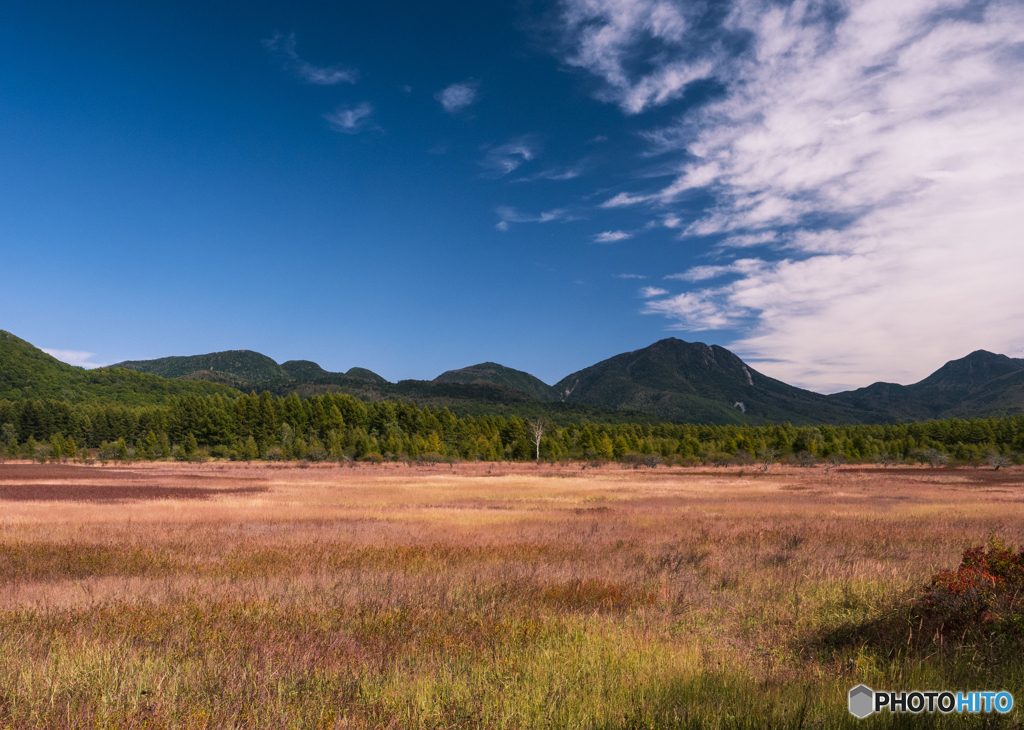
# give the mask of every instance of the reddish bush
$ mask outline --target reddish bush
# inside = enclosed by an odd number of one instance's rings
[[[1011,547],[1007,548],[1000,540],[992,538],[987,547],[971,548],[963,552],[961,564],[957,569],[941,571],[933,576],[930,590],[916,602],[916,607],[919,612],[933,620],[940,620],[947,631],[976,633],[977,629],[1017,635],[1024,626],[1024,550],[1017,552]]]

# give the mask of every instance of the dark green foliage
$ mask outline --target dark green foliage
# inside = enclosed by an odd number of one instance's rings
[[[284,398],[266,393],[231,397],[190,395],[170,398],[164,406],[139,406],[105,403],[74,404],[52,399],[0,402],[0,433],[12,449],[31,458],[36,452],[26,444],[47,444],[47,453],[65,450],[54,438],[90,448],[123,440],[141,458],[166,458],[178,446],[181,458],[193,458],[199,448],[225,447],[212,452],[249,460],[272,453],[279,459],[344,460],[375,453],[388,458],[416,458],[427,452],[460,459],[525,460],[536,456],[528,419],[514,412],[460,414],[451,409],[385,400],[367,403],[348,395],[332,393],[301,399],[293,393]],[[691,463],[692,458],[714,463],[749,463],[753,454],[768,454],[797,463],[881,462],[895,466],[910,457],[915,463],[988,465],[995,454],[1011,460],[1024,449],[1024,416],[1000,419],[947,420],[905,424],[832,426],[675,424],[663,422],[586,422],[566,404],[544,404],[532,401],[525,405],[550,424],[540,445],[543,459],[624,459],[630,454],[657,456],[668,463]]]
[[[621,354],[568,376],[554,386],[560,399],[568,402],[647,412],[666,420],[726,424],[758,423],[787,421],[797,423],[857,423],[887,420],[884,414],[868,412],[832,401],[829,397],[790,386],[761,374],[725,348],[667,338],[641,350]]]
[[[292,360],[284,363],[280,366],[288,378],[299,380],[313,380],[330,374],[314,362],[306,360]]]
[[[876,383],[861,389],[834,394],[830,398],[854,408],[869,409],[887,413],[894,420],[922,420],[936,418],[1016,415],[1024,412],[1024,362],[980,349],[961,359],[951,361],[922,381],[906,386],[889,383]]]
[[[909,419],[1018,415],[1024,413],[1024,362],[982,351],[948,364],[915,386],[881,384],[825,397],[764,376],[722,347],[664,339],[644,349],[619,355],[568,376],[552,388],[529,374],[489,362],[445,373],[432,381],[407,380],[392,384],[369,370],[354,367],[346,373],[330,373],[311,361],[289,361],[282,366],[258,352],[236,351],[123,363],[134,370],[115,367],[89,371],[64,364],[10,334],[0,330],[0,396],[18,404],[16,416],[0,417],[0,426],[10,422],[22,445],[28,436],[46,441],[54,433],[68,434],[94,448],[102,441],[115,441],[123,433],[141,453],[163,458],[191,432],[201,446],[235,448],[252,436],[260,453],[277,444],[290,459],[289,449],[314,446],[308,432],[315,429],[322,449],[332,455],[328,440],[332,430],[338,443],[358,426],[366,402],[400,404],[446,412],[461,419],[545,419],[564,429],[591,423],[653,425],[663,421],[746,426],[785,422],[799,425],[891,423]],[[935,451],[955,462],[981,463],[990,458],[1008,458],[1024,446],[1005,444],[983,424],[972,420],[972,432],[953,439],[898,439],[879,446],[876,438],[860,434],[843,441],[828,440],[820,428],[798,431],[792,444],[728,439],[710,449],[720,455],[774,448],[784,457],[805,452],[805,460],[834,455],[858,462],[873,456],[888,464]],[[584,447],[597,456],[615,459],[640,448],[619,437],[595,438]],[[380,439],[381,453],[401,453],[395,448],[417,449],[391,433],[374,434],[364,427],[366,443]],[[572,455],[573,447],[551,441],[541,446],[549,459]],[[524,448],[518,438],[504,442],[495,455],[517,458]],[[281,423],[294,424],[298,440],[292,445],[278,444]],[[711,447],[691,444],[667,452],[694,457]],[[160,449],[140,443],[151,429],[160,441]],[[70,408],[117,403],[112,408]],[[338,448],[360,451],[354,441]],[[8,435],[0,447],[10,452]],[[234,387],[253,393],[245,398]]]
[[[8,332],[0,330],[0,397],[14,400],[27,399],[52,398],[74,403],[97,402],[118,402],[138,405],[159,403],[171,396],[192,393],[202,395],[220,394],[235,395],[230,389],[215,384],[167,379],[117,367],[88,370],[63,363]]]
[[[241,384],[276,380],[290,377],[285,369],[270,358],[259,353],[245,350],[238,350],[183,357],[177,356],[144,361],[125,361],[115,366],[161,376],[167,378],[182,378],[200,372],[219,373],[237,379]]]
[[[559,401],[557,390],[529,374],[491,362],[487,362],[459,369],[448,371],[434,379],[432,383],[491,384],[514,389],[527,394],[542,402]]]
[[[381,376],[368,369],[359,367],[352,367],[345,374],[350,377],[370,381],[379,384],[386,384],[389,382]]]
[[[921,382],[908,386],[880,383],[862,389],[828,396],[797,388],[765,376],[724,348],[669,338],[637,351],[620,354],[566,377],[553,387],[529,374],[489,362],[446,372],[431,381],[408,380],[393,384],[369,370],[354,367],[346,373],[331,373],[312,361],[296,360],[279,365],[261,354],[242,350],[122,364],[133,368],[170,377],[206,381],[283,396],[295,394],[301,397],[343,392],[365,401],[399,400],[450,409],[460,415],[513,414],[529,419],[542,417],[566,423],[587,419],[614,422],[662,421],[728,424],[758,424],[786,422],[798,424],[883,423],[953,417],[1006,416],[1024,413],[1024,362],[982,351],[951,362]]]

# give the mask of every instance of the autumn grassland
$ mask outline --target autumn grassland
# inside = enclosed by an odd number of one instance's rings
[[[1024,702],[1024,665],[992,647],[930,626],[907,611],[937,571],[958,566],[962,550],[998,536],[1008,544],[1024,544],[1024,474],[1018,469],[841,468],[693,469],[569,465],[313,466],[160,463],[124,466],[0,464],[0,727],[154,727],[183,728],[278,727],[399,728],[870,727],[891,722],[889,715],[856,722],[846,711],[846,690],[861,681],[877,688],[1008,688]],[[908,725],[971,723],[958,717],[903,717]]]

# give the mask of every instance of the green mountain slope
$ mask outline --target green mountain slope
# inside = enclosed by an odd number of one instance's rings
[[[907,386],[881,382],[860,389],[833,394],[829,399],[853,407],[887,412],[893,420],[922,420],[955,417],[973,417],[1015,415],[1024,412],[1024,362],[982,350],[978,350],[961,359],[950,361],[921,381]]]
[[[331,374],[316,363],[308,360],[292,360],[281,364],[280,368],[284,371],[286,377],[298,380],[313,380],[317,378],[327,376]]]
[[[559,400],[556,390],[530,374],[490,362],[487,362],[459,369],[447,371],[434,379],[432,383],[489,384],[508,387],[528,394],[541,401],[552,402]]]
[[[379,384],[383,384],[390,383],[386,379],[372,371],[365,368],[357,367],[351,367],[345,374],[346,376],[370,381]]]
[[[213,373],[215,377],[226,377],[241,384],[275,380],[289,377],[289,373],[272,359],[259,353],[245,350],[234,350],[191,356],[174,356],[150,360],[121,362],[114,366],[157,375],[167,378],[183,378],[197,374]]]
[[[172,394],[266,390],[282,397],[294,392],[302,397],[338,391],[369,401],[390,399],[447,407],[462,415],[513,414],[525,417],[545,416],[563,422],[586,419],[606,421],[663,419],[667,421],[728,424],[779,422],[849,424],[1024,414],[1024,361],[980,350],[948,363],[923,380],[910,386],[878,382],[868,387],[827,396],[800,389],[763,375],[725,348],[667,338],[640,350],[615,356],[577,372],[551,387],[528,373],[488,362],[446,372],[431,381],[407,380],[393,384],[370,370],[352,367],[347,373],[331,373],[310,360],[293,360],[280,365],[263,354],[244,350],[120,363],[113,367],[90,371],[66,365],[8,333],[0,333],[0,398],[51,397],[74,401],[159,402]]]
[[[238,391],[213,383],[169,379],[114,366],[90,370],[63,363],[25,341],[6,331],[0,330],[0,399],[53,398],[75,403],[92,402],[118,402],[136,404],[154,404],[162,402],[171,396],[191,394],[206,395],[217,394],[235,396]]]
[[[826,396],[793,387],[759,373],[725,348],[667,338],[640,350],[615,356],[564,378],[555,387],[563,401],[648,412],[669,420],[714,423],[762,423],[768,421],[802,423],[857,423],[884,419],[884,415],[832,401]]]
[[[368,369],[353,367],[345,373],[328,372],[312,361],[294,360],[279,365],[270,358],[255,352],[234,351],[187,357],[172,357],[149,361],[131,361],[124,363],[138,370],[159,372],[183,380],[203,380],[232,386],[242,391],[265,390],[284,397],[294,392],[301,397],[339,392],[368,401],[391,400],[414,402],[420,406],[447,407],[459,416],[516,415],[524,418],[545,417],[563,424],[588,420],[600,422],[651,422],[658,419],[648,414],[585,404],[566,404],[554,401],[552,388],[530,375],[494,363],[470,376],[441,377],[433,381],[409,380],[392,383]],[[520,383],[544,395],[544,400],[509,383]]]

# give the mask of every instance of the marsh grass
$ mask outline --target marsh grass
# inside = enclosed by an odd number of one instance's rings
[[[1011,726],[1018,718],[876,717],[860,723],[846,713],[846,691],[860,681],[877,688],[1005,688],[1024,699],[1024,662],[977,641],[926,632],[914,609],[937,570],[956,568],[963,550],[997,533],[1010,545],[1023,542],[1021,474],[1000,472],[999,492],[967,470],[924,472],[785,470],[743,477],[731,470],[513,469],[488,475],[486,467],[251,469],[213,464],[39,472],[38,482],[70,491],[85,481],[107,487],[102,501],[0,501],[0,728],[661,728],[746,727]],[[108,491],[144,483],[159,488],[206,489],[206,499],[127,499],[111,505]],[[19,466],[18,484],[32,484],[32,473]]]

